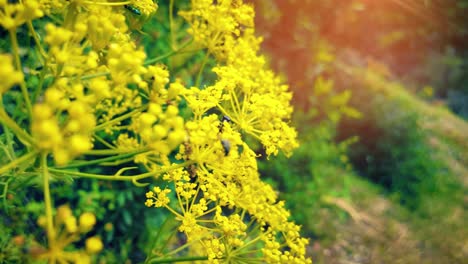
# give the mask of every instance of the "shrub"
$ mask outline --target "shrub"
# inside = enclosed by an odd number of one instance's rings
[[[401,84],[390,81],[374,70],[370,69],[355,69],[354,74],[348,80],[348,85],[355,88],[353,92],[354,96],[349,103],[363,113],[363,118],[355,122],[342,122],[339,129],[341,137],[345,138],[351,135],[359,136],[359,143],[350,148],[350,158],[352,162],[362,175],[383,186],[389,191],[398,196],[401,202],[413,207],[418,204],[418,198],[421,193],[434,191],[436,187],[436,182],[443,170],[442,164],[435,159],[428,143],[427,134],[420,126],[422,116],[414,110]]]

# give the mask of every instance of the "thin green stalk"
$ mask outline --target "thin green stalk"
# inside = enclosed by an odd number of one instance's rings
[[[42,93],[44,84],[48,70],[48,66],[47,57],[44,62],[44,64],[39,74],[39,82],[37,86],[35,88],[33,92],[32,99],[33,102],[37,102],[39,95]]]
[[[132,169],[135,167],[124,168],[120,170],[120,171],[113,175],[108,175],[88,173],[72,171],[54,168],[49,168],[49,171],[55,173],[86,178],[89,178],[101,180],[122,181],[131,181],[136,184],[136,181],[151,177],[155,175],[159,175],[170,171],[178,168],[188,166],[194,163],[194,161],[188,161],[168,167],[164,167],[159,170],[153,171],[131,176],[120,176],[121,173],[130,169]]]
[[[126,153],[109,157],[99,159],[95,159],[87,161],[72,163],[62,166],[57,167],[63,169],[68,168],[72,168],[83,167],[101,163],[114,161],[116,160],[125,159],[141,153],[145,152],[145,150],[140,150],[134,152]]]
[[[11,177],[7,179],[5,183],[0,183],[4,185],[3,191],[1,196],[3,205],[6,215],[8,215],[9,209],[7,202],[8,191],[8,187],[11,180],[12,181],[13,178]]]
[[[208,260],[208,257],[206,256],[193,256],[191,257],[186,257],[172,258],[168,258],[151,260],[147,263],[170,263],[185,262],[189,262],[201,260]]]
[[[144,65],[149,65],[162,60],[175,54],[182,51],[182,50],[188,46],[193,42],[193,38],[191,38],[191,39],[183,43],[178,49],[172,50],[169,52],[160,56],[156,57],[152,59],[146,60],[144,63]]]
[[[103,162],[98,165],[104,166],[108,166],[111,167],[120,166],[120,165],[134,161],[135,157],[133,155],[129,157],[124,159],[114,160],[116,161]]]
[[[109,143],[99,136],[95,134],[94,137],[95,139],[106,147],[110,149],[116,149],[116,147]]]
[[[137,149],[133,150],[123,149],[106,149],[90,150],[84,153],[86,155],[106,156],[111,155],[112,155],[130,154],[131,153],[136,154],[144,152],[150,150],[147,148],[143,148],[145,149]]]
[[[39,53],[41,54],[43,61],[47,57],[46,53],[42,46],[41,42],[33,26],[32,21],[27,21],[27,25],[31,35],[32,35],[37,47],[38,47],[39,51]]]
[[[199,71],[196,79],[195,86],[198,87],[200,86],[201,78],[202,72],[203,74],[204,69],[209,57],[210,53],[208,50],[202,62],[202,64]]]
[[[75,2],[72,1],[68,6],[67,11],[64,17],[64,20],[62,26],[67,29],[72,29],[77,17],[79,12],[78,9],[79,4]]]
[[[55,248],[55,231],[53,226],[52,205],[50,190],[49,180],[50,178],[49,170],[47,164],[47,153],[41,153],[41,164],[43,180],[44,196],[45,207],[46,211],[47,229],[47,233],[48,245],[50,249]]]
[[[95,78],[97,77],[108,76],[110,75],[110,72],[100,72],[98,73],[97,73],[86,75],[80,77],[81,80],[85,80]]]
[[[33,138],[20,127],[17,124],[14,120],[12,120],[4,110],[2,106],[4,105],[0,102],[0,122],[12,130],[14,134],[18,137],[21,142],[26,145],[35,145]],[[2,100],[0,96],[0,101]]]
[[[17,38],[16,33],[16,28],[9,30],[10,38],[13,51],[15,59],[16,67],[18,71],[22,72],[22,68],[19,53],[19,47]],[[32,107],[27,88],[25,83],[23,79],[20,84],[21,91],[25,102],[28,115],[30,118],[32,115]]]
[[[99,125],[94,128],[94,131],[98,131],[107,128],[107,127],[120,122],[121,121],[131,117],[132,116],[139,112],[143,111],[145,107],[141,107],[121,116],[115,118],[107,122],[103,123]]]
[[[176,46],[175,41],[176,43],[175,35],[173,14],[174,4],[174,0],[170,0],[169,7],[169,14],[170,30],[171,46],[171,50],[175,50],[177,49]]]
[[[77,172],[75,171],[64,170],[53,168],[49,168],[49,171],[53,173],[62,174],[84,178],[88,178],[100,180],[121,181],[132,181],[135,176],[131,176],[111,175],[96,174],[90,173]]]
[[[10,129],[2,125],[3,131],[5,132],[6,140],[5,154],[7,155],[9,160],[13,160],[17,158],[16,155],[13,145],[14,144],[13,137],[12,133],[11,133]]]
[[[24,155],[19,158],[13,160],[9,163],[1,167],[0,168],[0,177],[5,176],[4,173],[16,167],[20,164],[30,160],[38,154],[37,151],[31,151]]]

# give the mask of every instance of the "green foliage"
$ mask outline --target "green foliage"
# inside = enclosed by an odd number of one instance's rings
[[[357,88],[353,92],[354,96],[351,101],[351,105],[363,113],[363,118],[352,122],[346,121],[342,122],[339,129],[341,138],[345,138],[351,135],[359,136],[359,144],[353,145],[350,149],[350,158],[352,162],[362,175],[386,188],[391,194],[396,196],[404,204],[414,209],[419,206],[424,196],[443,191],[445,187],[453,184],[447,174],[444,164],[438,159],[429,143],[429,134],[421,126],[424,117],[419,112],[415,111],[414,102],[409,100],[402,86],[398,83],[389,81],[371,69],[354,71],[367,77],[349,77],[347,84]]]

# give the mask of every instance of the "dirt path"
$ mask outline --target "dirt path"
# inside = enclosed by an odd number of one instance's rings
[[[460,252],[456,256],[452,254],[447,254],[447,248],[436,248],[437,244],[420,236],[420,232],[414,229],[414,225],[398,218],[402,218],[401,209],[385,198],[377,197],[375,199],[353,205],[343,200],[335,199],[330,202],[353,215],[347,222],[337,226],[335,241],[327,246],[317,241],[312,241],[310,248],[315,263],[344,264],[373,264],[377,263],[424,264],[461,264],[466,254],[466,241],[460,241],[459,245],[465,244],[464,248],[456,249],[455,241],[448,241],[452,245],[447,245],[450,252]],[[429,229],[425,228],[425,233]]]

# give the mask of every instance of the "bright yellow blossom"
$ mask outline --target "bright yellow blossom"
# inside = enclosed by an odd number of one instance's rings
[[[96,218],[94,214],[89,212],[86,212],[79,216],[79,226],[80,232],[86,232],[90,231],[93,226],[94,226],[96,222]]]
[[[94,254],[100,252],[103,248],[103,244],[100,238],[98,237],[90,237],[92,238],[88,238],[85,243],[86,243],[86,249],[88,253]]]
[[[15,70],[14,66],[13,65],[13,58],[8,54],[0,54],[0,61],[2,62],[0,65],[0,80],[2,80],[0,83],[0,95],[6,92],[14,85],[18,84],[23,81],[23,74],[19,71]]]
[[[268,157],[283,152],[289,156],[298,145],[296,130],[290,126],[292,95],[283,81],[269,69],[265,58],[259,54],[261,39],[254,34],[254,8],[240,0],[192,0],[190,9],[178,12],[188,23],[188,32],[196,46],[205,52],[206,60],[214,59],[215,65],[210,69],[215,79],[206,83],[201,79],[191,82],[180,76],[173,65],[163,65],[164,59],[178,52],[174,49],[154,59],[150,58],[131,32],[156,12],[158,4],[151,0],[111,1],[65,0],[26,0],[16,3],[0,0],[0,25],[15,37],[16,28],[26,23],[37,48],[37,64],[30,68],[13,65],[13,58],[22,58],[17,50],[11,55],[0,54],[0,80],[0,96],[9,93],[18,84],[25,99],[24,106],[31,113],[22,120],[12,120],[4,110],[0,116],[1,121],[12,129],[31,152],[24,156],[32,163],[21,168],[42,175],[47,215],[37,221],[46,230],[48,247],[37,258],[51,262],[90,263],[94,255],[105,248],[99,236],[82,237],[96,225],[96,216],[88,211],[77,218],[68,205],[59,206],[54,217],[49,187],[51,178],[59,175],[131,181],[136,185],[155,184],[146,194],[145,206],[168,210],[177,222],[176,230],[186,237],[188,252],[205,256],[209,263],[248,261],[267,263],[311,263],[304,255],[308,240],[300,236],[300,227],[289,220],[290,214],[271,186],[261,180],[257,166],[258,153],[246,142],[259,141]],[[170,14],[171,47],[177,47],[179,39],[173,19],[175,12]],[[43,31],[36,32],[32,21],[51,13]],[[342,106],[350,98],[346,93],[331,104]],[[26,81],[33,75],[40,79],[37,89]],[[75,242],[84,242],[85,249],[70,250]],[[110,175],[92,174],[96,172],[110,172]],[[22,124],[30,125],[29,130],[20,128]],[[11,169],[15,162],[2,168]],[[200,66],[200,74],[204,73],[204,66]]]

